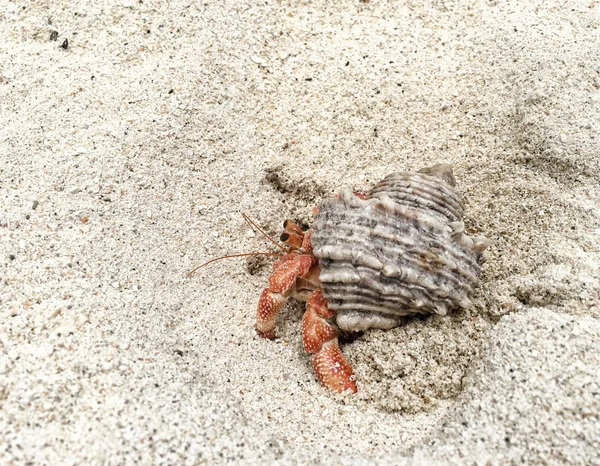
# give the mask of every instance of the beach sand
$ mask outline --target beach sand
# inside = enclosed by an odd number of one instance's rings
[[[593,1],[411,1],[193,2],[144,0],[56,2],[0,0],[0,462],[4,464],[265,464],[600,464],[600,67],[600,3]],[[270,274],[272,259],[217,261],[186,279],[186,274],[201,262],[229,253],[273,250],[273,246],[251,230],[240,214],[245,213],[276,238],[286,217],[310,226],[313,206],[345,186],[363,190],[393,171],[417,169],[440,162],[451,163],[466,205],[466,226],[492,241],[472,309],[444,317],[414,318],[390,332],[370,331],[341,346],[357,373],[357,395],[333,395],[318,384],[301,343],[300,324],[304,304],[291,301],[280,316],[275,341],[259,339],[254,330],[255,307]]]

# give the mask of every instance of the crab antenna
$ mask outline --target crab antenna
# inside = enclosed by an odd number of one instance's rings
[[[223,256],[212,259],[198,266],[191,271],[186,275],[186,279],[187,278],[191,277],[196,271],[205,266],[216,261],[223,260],[223,259],[239,257],[248,256],[268,255],[275,256],[283,256],[279,253],[273,252],[252,252],[250,253],[241,253]]]
[[[278,243],[266,233],[252,220],[244,213],[242,213],[242,215],[244,219],[251,227],[255,228],[262,234],[270,241],[285,252],[288,253],[289,251],[281,245]]]

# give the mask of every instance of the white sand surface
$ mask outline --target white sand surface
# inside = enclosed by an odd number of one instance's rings
[[[600,3],[596,1],[357,1],[80,1],[0,1],[0,464],[195,464],[210,463],[351,464],[600,464]],[[440,161],[452,163],[467,207],[467,227],[486,235],[492,243],[473,310],[444,317],[408,319],[404,326],[387,332],[369,331],[342,346],[358,375],[358,395],[332,395],[318,384],[302,347],[299,328],[303,305],[291,302],[282,313],[275,341],[262,340],[254,332],[255,305],[270,273],[270,260],[249,263],[240,258],[214,263],[187,280],[186,273],[210,257],[270,248],[243,223],[242,211],[276,237],[285,217],[310,225],[313,206],[342,187],[366,188],[392,171],[420,168]]]

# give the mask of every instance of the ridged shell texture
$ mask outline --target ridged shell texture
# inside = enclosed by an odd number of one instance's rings
[[[471,306],[470,296],[477,285],[482,253],[489,243],[484,236],[472,237],[466,234],[461,220],[464,209],[461,199],[456,191],[452,168],[444,163],[416,172],[398,172],[390,175],[373,187],[365,199],[358,198],[349,188],[341,191],[338,198],[326,200],[321,204],[313,226],[312,240],[314,253],[319,260],[321,269],[320,278],[329,307],[337,311],[337,323],[343,330],[354,331],[370,328],[390,328],[396,326],[402,316],[434,313],[445,315],[449,310]]]

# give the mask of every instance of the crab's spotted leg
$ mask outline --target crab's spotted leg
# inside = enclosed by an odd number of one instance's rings
[[[264,289],[260,297],[257,310],[256,323],[256,329],[259,335],[265,338],[273,339],[275,336],[275,324],[277,316],[285,304],[287,300],[296,290],[297,280],[302,277],[308,275],[311,270],[317,263],[316,258],[311,254],[301,254],[291,253],[285,255],[278,261],[274,265],[274,269],[273,273],[269,279],[269,284],[268,288]]]
[[[315,353],[312,358],[313,366],[318,379],[327,388],[340,392],[350,389],[354,394],[357,390],[352,368],[339,349],[337,337],[338,331],[325,320],[336,315],[333,311],[329,310],[321,288],[317,288],[309,297],[302,323],[303,342],[306,352]]]
[[[275,339],[275,324],[277,316],[285,304],[287,298],[282,293],[272,292],[269,288],[265,288],[260,296],[256,318],[256,331],[262,338]]]

